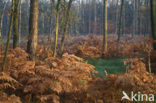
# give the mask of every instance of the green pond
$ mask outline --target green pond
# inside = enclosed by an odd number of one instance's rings
[[[85,59],[88,60],[88,63],[95,66],[97,68],[95,70],[99,71],[97,72],[99,73],[95,75],[103,77],[105,76],[105,70],[106,70],[108,74],[115,74],[124,73],[126,70],[126,65],[125,67],[124,63],[122,59],[113,59],[115,58],[111,59],[87,59],[89,58]]]

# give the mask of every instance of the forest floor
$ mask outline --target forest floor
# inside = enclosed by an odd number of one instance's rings
[[[156,96],[156,76],[154,73],[156,70],[156,52],[152,50],[152,46],[150,44],[150,40],[145,39],[145,37],[141,36],[136,36],[133,40],[129,36],[121,38],[121,42],[116,42],[116,36],[112,35],[108,37],[108,52],[102,52],[102,36],[88,35],[90,36],[82,36],[74,37],[67,41],[65,48],[64,53],[62,57],[52,57],[52,51],[49,47],[50,43],[47,38],[40,37],[39,45],[37,49],[37,61],[30,61],[29,56],[26,52],[24,47],[9,50],[7,59],[7,63],[4,71],[0,73],[0,103],[132,103],[132,101],[125,100],[121,100],[123,95],[124,90],[128,95],[133,91],[134,93],[153,94]],[[0,70],[3,61],[4,49],[5,48],[1,47],[0,60]],[[151,64],[151,68],[153,73],[149,73],[149,63]],[[140,103],[150,103],[150,101],[143,101]]]

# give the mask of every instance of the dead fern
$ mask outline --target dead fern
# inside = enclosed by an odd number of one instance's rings
[[[1,93],[0,95],[1,99],[0,97],[0,103],[22,103],[19,97],[18,97],[14,95],[9,96],[5,93]]]
[[[16,89],[16,86],[22,85],[20,83],[7,74],[3,72],[1,73],[0,74],[0,84],[1,82],[0,86],[0,90],[6,89],[9,88]]]
[[[155,78],[156,80],[155,76],[154,76],[146,71],[146,67],[144,63],[143,63],[141,59],[139,59],[135,58],[137,59],[132,59],[125,61],[128,62],[126,63],[131,62],[132,65],[128,73],[116,75],[109,75],[105,78],[98,78],[94,80],[94,81],[90,83],[90,85],[88,89],[87,96],[89,98],[85,98],[88,99],[86,100],[91,102],[95,101],[100,100],[104,102],[109,103],[123,102],[122,100],[121,102],[122,92],[123,91],[127,91],[125,92],[129,93],[132,91],[136,92],[141,91],[141,92],[149,94],[150,93],[156,93],[156,89],[155,88],[156,85]]]
[[[66,47],[65,51],[69,53],[84,57],[84,56],[88,57],[92,57],[92,58],[96,57],[100,57],[103,56],[108,58],[115,57],[141,57],[142,55],[146,55],[147,53],[147,52],[142,50],[145,48],[145,49],[149,49],[144,46],[147,44],[148,44],[148,38],[146,38],[142,36],[136,36],[136,39],[131,39],[131,37],[129,36],[122,37],[120,42],[117,42],[117,36],[115,35],[109,35],[108,38],[108,48],[107,53],[103,53],[102,50],[102,46],[103,42],[102,38],[104,37],[95,35],[90,35],[88,36],[82,36],[74,38],[73,38],[72,42],[65,45]],[[147,45],[147,47],[150,47],[150,45]],[[141,40],[143,41],[140,41]]]

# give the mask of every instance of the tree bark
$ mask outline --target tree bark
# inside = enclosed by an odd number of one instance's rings
[[[125,21],[126,17],[125,19],[126,15],[126,13],[125,15],[126,11],[126,7],[125,9],[126,5],[125,7],[125,1],[123,1],[123,5],[122,16],[122,34],[124,37],[125,33],[126,25],[125,26],[126,20]]]
[[[136,33],[136,0],[134,0],[133,3],[134,3],[133,8],[133,29],[132,38],[134,38],[134,36]]]
[[[3,19],[5,11],[8,1],[8,0],[7,1],[4,5],[4,6],[1,17],[0,24],[0,41],[2,38],[2,34],[3,30],[2,32],[3,26]]]
[[[30,0],[30,10],[29,25],[29,33],[27,47],[27,52],[30,53],[32,61],[33,60],[35,60],[36,56],[36,50],[38,42],[38,11],[39,13],[38,8],[38,0]]]
[[[18,30],[19,22],[19,12],[20,0],[16,0],[14,6],[15,4],[14,17],[14,24],[13,29],[14,33],[13,38],[13,49],[15,49],[16,48],[18,44],[19,34]]]
[[[118,8],[118,4],[119,0],[117,0],[116,5],[116,29],[115,33],[117,34],[118,32],[118,25],[119,13],[118,14],[119,9]]]
[[[53,16],[55,12],[55,7],[56,9],[55,4],[55,0],[50,0],[51,8],[51,13],[50,26],[50,48],[52,51],[53,45],[53,37],[54,29],[52,29],[53,27],[53,23],[55,19],[54,17],[53,19]]]
[[[155,0],[151,0],[151,21],[152,35],[154,40],[153,47],[154,45],[154,50],[156,50],[156,41],[155,43],[156,39],[156,22],[155,9]]]
[[[122,23],[123,13],[124,1],[125,0],[121,0],[120,15],[119,25],[118,34],[118,43],[120,41],[122,30]]]
[[[88,34],[91,34],[91,12],[92,14],[91,9],[92,8],[89,8],[89,12],[88,16],[89,15],[88,23],[89,21],[88,25],[89,24],[88,26],[89,30],[88,29]],[[89,7],[91,6],[91,4],[90,0],[88,0],[89,4]]]
[[[20,1],[20,5],[19,10],[20,8],[19,17],[19,37],[18,42],[19,40],[19,45],[20,47],[21,39],[21,21],[22,17],[21,19],[22,15],[22,4],[21,0]]]
[[[104,52],[107,52],[107,0],[104,0],[104,21],[103,25],[104,23],[104,28],[103,41],[103,48]]]
[[[93,2],[94,12],[94,24],[93,33],[96,34],[96,30],[97,22],[97,14],[96,10],[97,12],[96,8],[97,10],[96,5],[96,0],[92,0],[95,2]]]
[[[68,26],[69,28],[69,23],[70,11],[73,0],[69,0],[68,7],[66,11],[65,24],[63,36],[61,42],[60,55],[62,55],[64,48],[65,41],[67,36]]]
[[[14,13],[15,5],[14,6],[15,0],[12,0],[12,5],[11,18],[9,27],[8,36],[8,37],[6,45],[4,57],[2,67],[2,71],[4,71],[6,62],[7,60],[7,52],[8,54],[9,45],[11,37],[13,25],[14,14],[12,13]]]
[[[55,44],[53,52],[53,57],[57,56],[56,55],[56,51],[57,47],[58,36],[59,24],[59,11],[61,3],[61,0],[58,0],[56,8],[56,25],[55,30],[56,28],[55,35]]]

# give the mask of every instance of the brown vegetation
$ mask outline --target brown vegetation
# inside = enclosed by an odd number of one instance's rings
[[[128,41],[130,45],[122,43],[121,44],[118,49],[112,48],[117,45],[115,42],[109,43],[108,53],[109,55],[104,54],[105,57],[124,56],[128,57],[128,56],[133,54],[139,57],[133,58],[129,58],[124,61],[125,65],[127,65],[127,73],[123,74],[113,75],[107,75],[105,78],[95,77],[94,74],[97,73],[94,69],[95,67],[89,64],[83,59],[72,54],[80,55],[77,53],[81,53],[81,56],[85,56],[94,57],[98,55],[101,56],[101,52],[99,45],[102,45],[100,40],[100,36],[89,36],[81,41],[77,38],[72,40],[73,44],[68,43],[65,45],[72,48],[65,49],[69,53],[64,53],[61,58],[52,56],[53,52],[46,47],[42,46],[38,46],[37,51],[37,61],[30,61],[30,55],[20,48],[12,49],[9,50],[7,58],[6,70],[0,74],[0,83],[1,96],[0,103],[29,103],[33,102],[46,103],[110,103],[121,102],[122,92],[123,90],[127,92],[133,91],[136,92],[140,91],[144,93],[156,93],[156,77],[146,71],[146,66],[144,63],[144,58],[139,59],[140,53],[148,54],[144,50],[140,51],[144,47],[145,43],[133,42]],[[1,52],[0,59],[0,66],[2,63],[3,56]],[[136,50],[137,54],[133,51]],[[78,40],[80,42],[74,42]],[[111,42],[110,40],[107,42]]]
[[[72,41],[72,42],[67,43],[65,51],[70,53],[73,54],[80,56],[93,57],[100,57],[102,56],[106,58],[119,57],[124,57],[122,58],[129,57],[140,57],[146,55],[148,51],[144,51],[150,47],[150,42],[145,37],[141,36],[136,36],[135,39],[132,39],[131,36],[122,37],[120,42],[119,42],[116,40],[117,36],[113,35],[109,35],[108,38],[108,48],[107,52],[104,53],[102,49],[103,49],[102,46],[103,45],[102,36],[91,35],[87,36],[88,37],[82,36],[77,38],[73,38]]]
[[[7,59],[8,60],[5,73],[1,73],[0,79],[2,84],[0,86],[1,90],[6,90],[5,92],[11,93],[15,93],[15,94],[20,96],[27,103],[31,102],[33,98],[38,98],[41,102],[51,100],[56,101],[57,97],[59,99],[60,95],[67,93],[82,91],[84,91],[87,87],[88,81],[92,80],[92,77],[94,77],[94,66],[87,64],[83,59],[67,53],[62,56],[62,58],[55,58],[51,56],[48,57],[43,60],[44,59],[35,61],[37,62],[29,61],[29,55],[23,50],[19,48],[14,49],[16,50],[10,50]],[[8,88],[12,88],[14,90],[9,91],[8,92]],[[20,84],[19,87],[16,87],[17,84]],[[42,55],[47,54],[45,51]],[[42,56],[38,54],[38,58]],[[82,83],[84,79],[85,83]],[[1,58],[2,60],[2,55]]]

